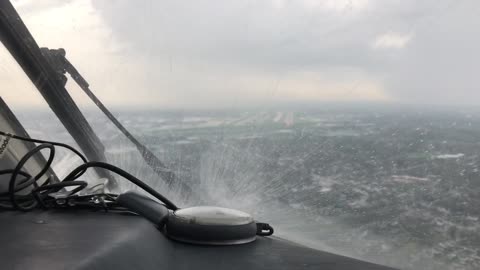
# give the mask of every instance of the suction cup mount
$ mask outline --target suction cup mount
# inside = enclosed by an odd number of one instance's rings
[[[127,192],[120,195],[117,199],[117,203],[143,216],[151,221],[159,227],[170,239],[186,243],[205,245],[234,245],[252,242],[256,239],[257,235],[262,236],[268,236],[273,234],[273,229],[269,224],[255,222],[252,216],[242,211],[227,208],[208,206],[200,206],[181,209],[174,211],[168,210],[165,206],[137,193],[131,192]]]
[[[166,235],[172,239],[183,242],[195,244],[214,245],[232,245],[253,242],[256,238],[257,230],[257,226],[252,217],[248,214],[237,210],[225,208],[208,206],[197,206],[178,210],[170,214],[165,227]]]

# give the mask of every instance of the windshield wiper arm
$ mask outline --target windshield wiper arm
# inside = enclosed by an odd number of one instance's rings
[[[45,58],[36,42],[10,1],[0,1],[0,40],[16,61],[37,89],[69,133],[76,142],[89,160],[101,161],[105,161],[104,147],[95,133],[75,103],[62,84],[49,62]],[[108,187],[113,190],[116,186],[115,179],[105,170],[97,169],[96,172],[100,177],[108,179]]]
[[[68,73],[86,94],[95,104],[112,122],[137,148],[145,162],[151,167],[153,171],[163,179],[170,188],[174,182],[178,182],[181,186],[183,190],[191,196],[193,194],[191,188],[182,182],[178,181],[177,176],[152,152],[144,145],[135,138],[117,119],[96,96],[90,89],[88,83],[66,57],[66,53],[64,49],[55,49],[41,48],[42,52],[49,60],[51,64],[64,84],[66,83],[67,79],[64,74]]]

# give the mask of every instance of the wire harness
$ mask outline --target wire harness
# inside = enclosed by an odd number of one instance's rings
[[[166,206],[169,210],[177,210],[178,208],[175,204],[161,194],[139,179],[118,167],[104,162],[90,162],[77,150],[69,145],[57,142],[34,139],[20,136],[0,131],[0,135],[19,140],[27,141],[40,144],[24,155],[13,169],[0,170],[0,175],[10,175],[8,186],[8,190],[0,193],[0,209],[4,209],[28,211],[38,207],[46,208],[61,207],[87,207],[102,208],[106,210],[121,208],[116,203],[117,194],[104,193],[84,195],[78,195],[79,192],[87,188],[88,183],[78,179],[90,168],[101,168],[116,173],[139,187],[157,199]],[[39,180],[43,178],[53,162],[55,155],[56,147],[65,148],[73,152],[82,160],[83,164],[77,167],[68,174],[64,179],[54,184],[49,176],[41,185],[38,184]],[[30,158],[46,149],[49,150],[47,161],[39,173],[33,176],[22,170],[24,166]],[[71,190],[67,191],[65,187],[76,187]]]

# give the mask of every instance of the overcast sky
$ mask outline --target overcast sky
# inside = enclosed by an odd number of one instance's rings
[[[86,77],[95,93],[109,106],[139,106],[165,108],[223,108],[249,106],[267,106],[275,104],[334,101],[364,101],[433,104],[473,105],[480,103],[480,15],[480,1],[406,0],[337,0],[203,1],[153,0],[149,1],[17,0],[13,2],[40,46],[66,49],[68,57]],[[2,47],[0,51],[0,95],[10,104],[29,106],[45,104],[39,95]],[[75,98],[85,104],[89,103],[79,89],[69,84],[69,90]]]

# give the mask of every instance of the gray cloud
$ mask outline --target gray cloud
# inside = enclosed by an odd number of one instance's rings
[[[480,9],[479,3],[474,1],[469,2],[463,1],[449,6],[436,14],[432,14],[429,18],[415,28],[415,41],[407,48],[402,56],[388,70],[388,90],[394,92],[401,98],[430,103],[438,102],[448,104],[477,104],[480,93],[478,70],[480,70],[480,54],[477,49],[480,45],[480,21],[478,16]]]
[[[473,104],[480,96],[477,85],[476,71],[480,66],[480,54],[476,50],[480,44],[479,1],[432,0],[426,1],[402,0],[383,1],[359,0],[337,0],[205,1],[175,1],[171,0],[145,1],[112,1],[91,1],[91,9],[84,2],[74,1],[62,4],[75,20],[59,39],[53,35],[47,38],[52,30],[34,26],[40,40],[66,47],[70,56],[85,73],[100,96],[116,105],[130,103],[182,107],[211,107],[297,101],[350,100],[387,100],[395,102],[445,104]],[[49,8],[53,5],[36,6],[32,3],[21,8],[28,18]],[[83,47],[77,40],[83,39],[91,43]],[[36,26],[40,18],[29,20]],[[88,59],[89,54],[96,60]]]
[[[322,1],[195,1],[186,3],[182,1],[152,1],[141,4],[118,0],[114,6],[109,3],[96,1],[97,7],[119,38],[131,41],[134,48],[143,51],[157,61],[180,57],[196,63],[201,63],[201,67],[217,66],[237,72],[241,69],[259,70],[283,76],[300,71],[311,71],[327,74],[336,80],[354,82],[357,78],[349,76],[353,72],[380,81],[384,84],[384,89],[394,100],[418,103],[471,103],[473,97],[480,97],[475,74],[479,67],[479,53],[474,49],[479,47],[480,33],[478,14],[480,3],[476,1],[346,1]],[[375,37],[391,32],[409,36],[411,40],[404,47],[379,50],[371,47]],[[338,6],[328,8],[329,4]],[[312,3],[326,3],[317,5]]]

